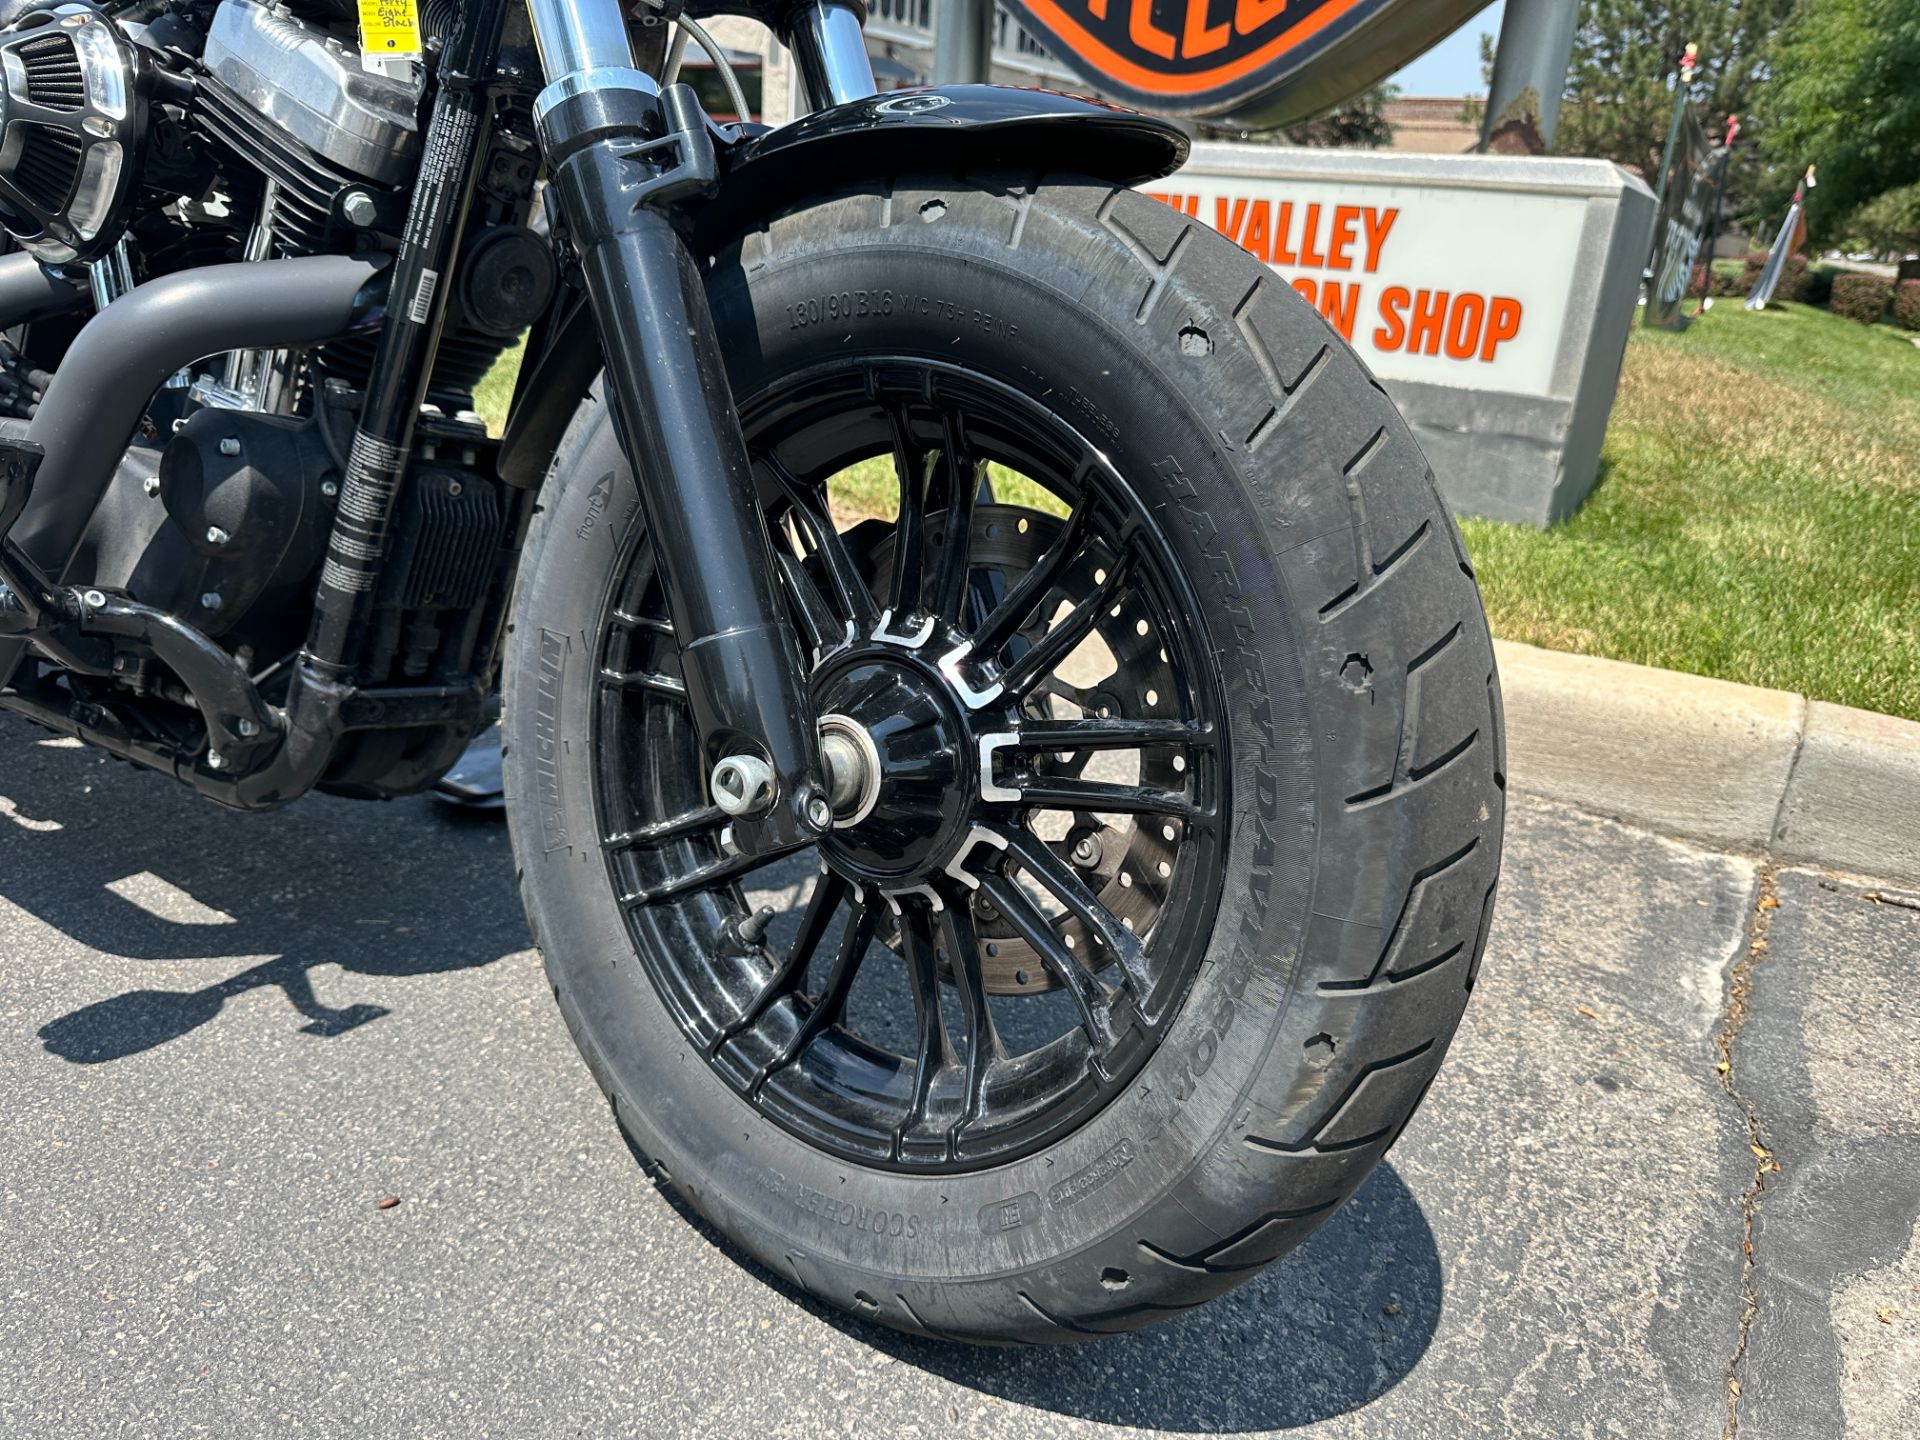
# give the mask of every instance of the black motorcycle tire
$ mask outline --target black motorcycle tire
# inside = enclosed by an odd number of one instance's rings
[[[1357,356],[1283,280],[1204,225],[1138,193],[1068,176],[1031,184],[973,175],[900,178],[797,203],[703,261],[737,396],[861,348],[939,356],[1069,408],[1171,533],[1220,666],[1233,758],[1225,878],[1212,938],[1183,1006],[1131,1086],[1058,1144],[984,1171],[919,1175],[849,1164],[766,1119],[701,1062],[639,967],[599,850],[587,750],[596,633],[623,538],[640,523],[636,489],[597,397],[576,418],[550,475],[522,562],[505,669],[506,788],[526,907],[559,1005],[592,1072],[653,1174],[756,1260],[826,1303],[908,1332],[982,1342],[1062,1342],[1143,1327],[1224,1293],[1295,1248],[1354,1192],[1400,1134],[1433,1081],[1473,986],[1493,907],[1504,817],[1503,728],[1491,643],[1465,550],[1409,429]]]

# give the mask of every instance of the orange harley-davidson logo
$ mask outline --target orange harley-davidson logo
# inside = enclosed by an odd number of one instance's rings
[[[1485,0],[1004,0],[1026,29],[1100,90],[1145,108],[1203,116],[1306,113],[1365,87],[1427,47],[1473,13]]]
[[[1359,0],[1157,0],[1025,0],[1025,5],[1054,38],[1113,79],[1131,88],[1172,95],[1192,94],[1229,85],[1280,58],[1364,2]]]

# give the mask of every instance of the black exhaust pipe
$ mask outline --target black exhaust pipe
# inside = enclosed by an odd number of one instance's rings
[[[23,252],[0,256],[0,329],[78,311],[88,303],[89,296],[85,287],[48,271],[31,255]]]

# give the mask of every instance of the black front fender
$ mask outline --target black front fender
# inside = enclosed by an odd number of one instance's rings
[[[1163,120],[1093,99],[1049,91],[987,85],[961,85],[895,91],[821,110],[777,129],[757,133],[724,150],[718,191],[685,209],[699,252],[711,254],[772,211],[812,193],[840,189],[850,182],[912,171],[999,172],[1015,185],[1049,172],[1068,172],[1128,186],[1163,177],[1185,162],[1191,145],[1185,133]],[[540,483],[567,427],[603,364],[589,308],[579,304],[557,325],[541,348],[507,432],[500,460],[503,477],[523,487]]]
[[[1021,177],[1062,170],[1129,185],[1164,177],[1183,165],[1190,151],[1189,138],[1172,123],[1098,100],[1051,91],[988,85],[960,85],[895,91],[825,109],[743,142],[732,152],[715,210],[726,213],[741,205],[779,204],[813,189],[909,169],[1005,170]]]

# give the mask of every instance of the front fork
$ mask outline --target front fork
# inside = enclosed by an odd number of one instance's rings
[[[771,774],[766,793],[736,797],[735,842],[746,852],[766,851],[804,843],[832,827],[832,813],[820,755],[818,721],[797,639],[781,598],[748,456],[698,267],[666,213],[685,184],[711,178],[711,143],[691,92],[675,86],[664,97],[653,79],[635,68],[620,0],[529,0],[547,83],[536,104],[536,120],[561,212],[578,254],[604,350],[612,413],[635,476],[707,764],[730,776]],[[789,31],[811,91],[820,99],[856,98],[866,55],[847,48],[859,40],[859,16],[834,0],[798,9]]]

